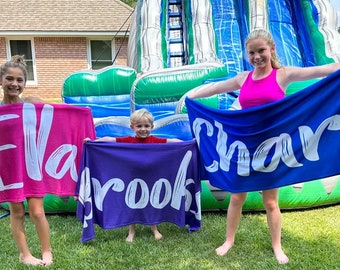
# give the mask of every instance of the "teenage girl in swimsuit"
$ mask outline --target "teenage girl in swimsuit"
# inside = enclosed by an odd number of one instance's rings
[[[230,79],[197,87],[188,93],[188,98],[193,98],[208,97],[217,94],[232,92],[240,89],[239,101],[242,109],[261,105],[281,99],[285,96],[285,92],[289,83],[296,81],[302,81],[326,76],[340,69],[340,63],[336,63],[319,66],[309,67],[304,68],[298,67],[284,67],[280,66],[275,49],[275,45],[271,34],[264,30],[256,30],[250,33],[246,41],[246,50],[250,63],[254,66],[254,70],[242,72]],[[278,188],[275,189],[265,190],[262,193],[263,201],[266,212],[268,225],[271,237],[273,251],[276,259],[280,265],[288,263],[289,259],[281,248],[281,215],[278,203]],[[242,212],[242,207],[246,199],[247,193],[232,194],[227,214],[226,229],[226,239],[224,243],[216,249],[217,255],[223,255],[227,254],[234,244],[236,233]]]

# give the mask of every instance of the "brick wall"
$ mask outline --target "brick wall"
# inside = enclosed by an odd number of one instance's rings
[[[4,63],[6,60],[6,51],[5,38],[0,37],[0,64]]]
[[[87,69],[87,63],[86,38],[78,37],[80,38],[64,37],[36,37],[34,41],[36,64],[37,86],[33,86],[27,85],[25,92],[25,95],[39,96],[44,99],[59,98],[61,97],[62,85],[66,77],[70,74],[81,69]]]
[[[5,38],[0,37],[0,64],[4,63],[6,60],[6,51],[5,42]],[[2,101],[3,94],[2,89],[0,84],[0,98]]]
[[[46,100],[51,99],[56,99],[61,97],[63,82],[69,75],[80,70],[88,69],[87,59],[86,37],[36,37],[34,40],[34,45],[36,64],[37,85],[26,85],[26,89],[23,93],[23,97],[28,96],[36,96]],[[116,60],[115,64],[120,65],[126,65],[127,47],[128,41],[119,38],[115,41],[116,51],[117,53],[122,41],[123,43]],[[6,60],[5,38],[0,38],[0,60],[3,64]]]
[[[118,54],[116,58],[115,64],[117,65],[121,65],[126,66],[127,64],[127,52],[128,42],[128,38],[116,38],[115,43],[115,50]]]

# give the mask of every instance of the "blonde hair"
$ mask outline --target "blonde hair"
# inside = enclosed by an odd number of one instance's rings
[[[152,115],[148,110],[144,109],[140,109],[133,112],[130,117],[130,123],[133,124],[134,124],[141,121],[141,119],[146,118],[153,126],[154,119]]]
[[[25,83],[27,80],[27,72],[26,63],[24,57],[24,55],[13,55],[10,60],[1,65],[0,70],[0,74],[1,78],[4,74],[6,74],[9,68],[20,68],[22,71],[24,75]]]
[[[267,31],[262,29],[258,29],[253,31],[248,35],[248,36],[245,43],[246,45],[247,46],[250,41],[255,39],[259,39],[259,38],[263,40],[270,46],[275,46],[275,44],[272,35]],[[274,68],[280,68],[280,62],[277,55],[276,51],[275,49],[271,56],[271,66]]]

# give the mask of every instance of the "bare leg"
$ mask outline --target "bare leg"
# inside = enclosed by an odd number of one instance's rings
[[[228,253],[228,252],[232,247],[234,245],[235,237],[238,227],[242,212],[242,207],[246,198],[247,194],[248,193],[238,193],[236,194],[232,194],[231,197],[230,203],[228,208],[226,224],[226,239],[224,243],[219,247],[215,250],[217,255],[222,256]]]
[[[126,239],[127,242],[133,242],[133,241],[135,234],[135,225],[133,224],[132,223],[129,227],[129,231],[128,235]]]
[[[38,237],[41,245],[42,255],[42,262],[43,260],[45,266],[50,266],[53,262],[53,258],[50,243],[50,234],[49,225],[45,215],[43,203],[43,198],[27,198],[30,216],[32,220],[35,225]]]
[[[27,244],[26,235],[24,226],[25,214],[24,206],[21,202],[19,203],[10,203],[10,221],[13,237],[19,252],[19,259],[23,264],[30,265],[44,265],[43,261],[33,256],[30,251]]]
[[[289,259],[283,251],[281,245],[281,215],[280,210],[278,204],[278,189],[267,190],[263,191],[263,200],[265,207],[267,215],[267,221],[271,237],[274,254],[279,264],[285,264],[289,262]]]
[[[160,240],[162,237],[162,235],[158,230],[156,225],[152,225],[151,228],[152,231],[156,240]]]

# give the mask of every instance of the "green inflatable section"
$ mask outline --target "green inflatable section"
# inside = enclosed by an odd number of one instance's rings
[[[69,196],[59,197],[54,195],[48,194],[44,197],[44,208],[45,212],[50,214],[65,213],[69,213],[67,212],[73,213],[75,212],[77,207],[77,203],[73,196]],[[7,210],[9,210],[9,203],[2,203],[0,206]],[[24,204],[26,211],[28,210],[27,201],[24,201]]]
[[[295,93],[315,83],[319,81],[319,79],[312,79],[312,80],[297,82],[292,83],[288,86],[286,91],[286,95],[290,95]]]
[[[317,180],[289,186],[281,187],[279,190],[279,204],[281,209],[289,210],[290,209],[299,209],[308,208],[325,205],[329,205],[339,203],[340,199],[340,176],[336,176],[331,178],[321,180]],[[229,192],[218,189],[216,189],[210,185],[208,181],[202,181],[201,206],[203,210],[227,209],[229,204],[231,194]],[[261,192],[249,192],[246,200],[243,206],[243,210],[248,211],[260,211],[264,209]]]
[[[114,68],[110,66],[99,70],[86,70],[73,73],[66,78],[63,85],[63,97],[77,97],[81,96],[85,97],[92,96],[100,96],[119,95],[130,94],[131,87],[136,78],[137,74],[135,70],[131,68],[123,66],[114,66]]]
[[[218,63],[206,63],[202,64],[196,64],[175,69],[167,69],[145,75],[138,78],[133,85],[131,91],[131,106],[133,111],[137,105],[141,106],[149,104],[154,104],[158,106],[165,103],[175,102],[179,101],[182,96],[195,87],[201,85],[206,81],[212,79],[216,79],[226,77],[228,73],[226,66]]]
[[[325,42],[326,42],[324,37],[320,31],[319,28],[318,24],[316,24],[314,18],[313,13],[313,9],[311,9],[310,0],[300,0],[301,2],[302,9],[303,15],[305,19],[305,23],[309,32],[309,36],[313,50],[313,54],[315,58],[316,63],[315,64],[317,65],[321,65],[334,62],[334,59],[328,57],[325,53],[326,49]]]

